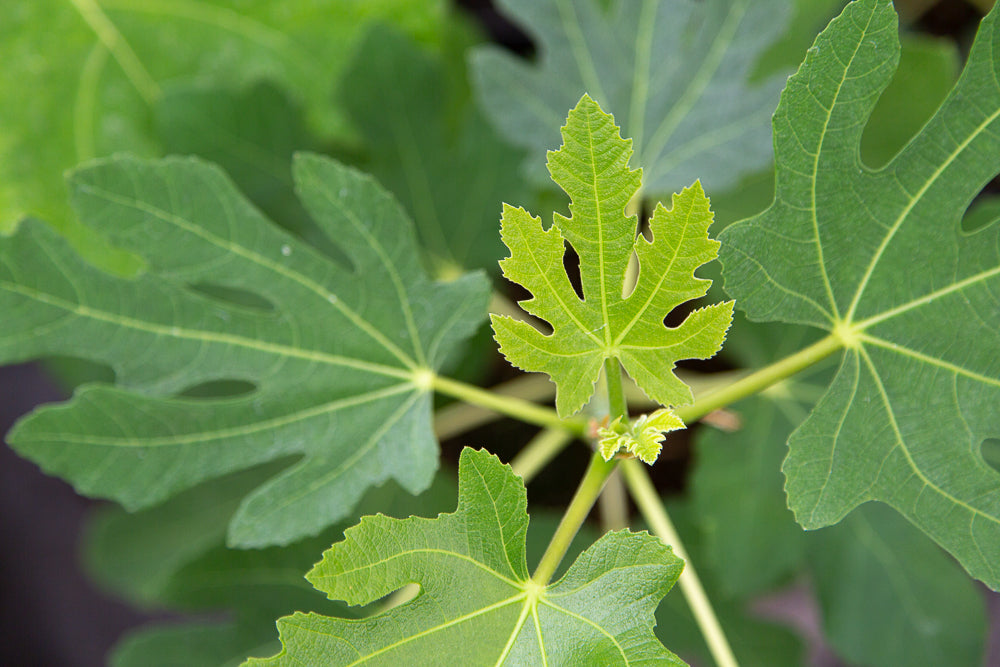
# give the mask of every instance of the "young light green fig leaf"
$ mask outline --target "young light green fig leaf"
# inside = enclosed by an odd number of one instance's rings
[[[812,413],[790,438],[784,469],[790,507],[804,528],[818,528],[838,522],[856,506],[873,499],[893,506],[955,556],[973,576],[1000,590],[1000,475],[982,459],[981,442],[1000,433],[1000,237],[996,223],[969,234],[961,229],[961,217],[975,196],[1000,170],[1000,8],[995,8],[982,22],[961,77],[936,114],[897,156],[879,170],[868,169],[859,158],[859,146],[866,119],[892,76],[898,56],[897,19],[890,0],[856,0],[818,37],[797,74],[790,79],[773,121],[777,164],[774,204],[762,214],[728,228],[721,236],[725,287],[752,319],[802,323],[828,330],[843,349],[839,370]]]
[[[82,357],[112,366],[118,386],[90,385],[79,390],[68,404],[39,410],[15,425],[7,440],[18,452],[72,483],[81,493],[117,500],[131,510],[151,506],[199,482],[276,459],[300,458],[246,496],[229,527],[230,544],[258,547],[295,541],[347,516],[365,490],[392,477],[413,494],[430,484],[439,454],[432,429],[430,379],[451,351],[477,328],[486,310],[490,287],[482,275],[469,275],[450,283],[433,283],[422,269],[411,224],[395,200],[367,176],[323,157],[299,154],[293,167],[299,195],[320,230],[351,264],[345,267],[272,224],[249,204],[220,170],[194,158],[145,161],[123,157],[96,161],[70,175],[74,206],[82,219],[146,261],[147,271],[132,281],[110,276],[83,262],[56,233],[38,223],[26,224],[10,238],[0,238],[0,312],[4,313],[0,360],[10,362],[54,354]],[[212,399],[181,396],[185,390],[221,379],[253,384],[250,393]]]
[[[651,241],[637,231],[637,215],[626,215],[624,210],[640,187],[642,169],[630,170],[631,141],[622,139],[612,117],[588,96],[583,95],[562,128],[563,146],[547,155],[552,179],[570,195],[570,218],[557,214],[549,230],[523,209],[504,205],[500,235],[512,254],[500,263],[505,277],[529,290],[533,297],[520,303],[527,312],[550,323],[554,332],[547,336],[530,324],[504,316],[491,315],[495,336],[506,359],[523,370],[548,373],[557,387],[556,407],[561,416],[577,412],[590,398],[605,359],[617,359],[641,389],[658,404],[672,406],[691,402],[691,390],[671,371],[678,359],[707,359],[719,351],[732,318],[732,301],[695,310],[676,329],[664,326],[664,319],[676,306],[704,295],[712,281],[693,277],[696,268],[716,258],[719,243],[707,237],[713,215],[699,182],[674,196],[670,210],[658,203],[650,223]],[[578,297],[562,264],[567,241],[579,255],[583,300]],[[634,289],[625,297],[626,271],[634,251],[639,263],[638,277]]]
[[[697,178],[711,191],[732,187],[746,174],[769,165],[771,154],[769,123],[785,73],[751,83],[750,78],[762,54],[781,36],[791,12],[792,0],[501,0],[498,7],[533,37],[539,57],[531,64],[493,46],[478,47],[472,58],[473,81],[483,109],[510,141],[531,151],[527,165],[536,183],[547,184],[547,177],[540,168],[543,151],[556,142],[555,130],[565,110],[586,92],[606,109],[613,109],[626,135],[633,138],[638,163],[645,167],[644,191],[658,197],[677,191]]]
[[[363,517],[360,524],[345,531],[344,540],[332,546],[306,578],[330,597],[353,605],[371,603],[409,583],[419,583],[422,592],[410,602],[365,619],[353,620],[298,613],[277,621],[284,650],[270,659],[250,659],[245,665],[256,667],[287,665],[418,665],[451,664],[465,667],[531,665],[684,665],[654,636],[654,610],[681,573],[683,564],[663,542],[645,532],[609,532],[580,555],[558,582],[542,586],[529,579],[525,551],[528,518],[525,486],[515,474],[490,453],[466,448],[460,456],[457,511],[430,519],[414,517],[401,520],[380,515]]]
[[[641,415],[631,427],[625,426],[620,416],[607,427],[598,430],[598,449],[606,462],[623,449],[649,465],[653,465],[661,451],[666,432],[685,428],[685,424],[673,411],[666,409],[659,409],[650,414]]]

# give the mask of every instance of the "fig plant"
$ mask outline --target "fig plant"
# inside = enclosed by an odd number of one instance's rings
[[[464,25],[376,3],[344,23],[355,58],[301,40],[343,71],[339,84],[311,81],[299,52],[277,38],[314,37],[313,14],[275,15],[267,7],[157,10],[206,28],[208,54],[222,29],[240,35],[247,63],[277,80],[244,91],[176,83],[166,39],[129,47],[127,7],[78,0],[77,13],[96,35],[87,95],[117,90],[122,76],[154,112],[164,153],[183,145],[212,158],[105,155],[71,169],[68,203],[37,197],[53,166],[41,159],[7,187],[4,213],[20,223],[0,243],[0,361],[70,355],[108,365],[115,383],[84,383],[65,404],[38,408],[6,435],[10,447],[86,495],[115,500],[128,511],[106,510],[94,521],[86,553],[97,580],[139,602],[189,610],[231,608],[231,620],[150,628],[127,639],[114,653],[115,664],[388,665],[591,665],[682,664],[708,653],[716,664],[798,664],[802,648],[785,632],[746,617],[744,601],[804,573],[813,584],[829,644],[847,661],[869,665],[980,664],[984,650],[984,603],[972,580],[1000,590],[1000,247],[994,202],[979,194],[1000,169],[1000,9],[984,17],[957,82],[944,76],[932,105],[888,121],[912,130],[905,147],[880,145],[883,166],[872,168],[865,133],[894,98],[896,65],[908,75],[950,55],[923,44],[900,53],[896,12],[889,0],[854,0],[820,33],[793,76],[753,71],[779,44],[795,6],[784,0],[502,2],[505,11],[528,26],[541,52],[533,66],[487,45],[473,48],[469,71],[480,107],[472,105],[464,75],[440,55],[473,41]],[[440,468],[440,443],[500,414],[542,430],[507,466],[485,449],[462,448],[456,481]],[[561,516],[528,507],[526,485],[572,442],[587,466]],[[663,500],[648,471],[698,421],[689,500]],[[712,239],[709,193],[737,186],[774,192],[767,209],[729,202],[746,213]],[[494,342],[480,333],[490,312],[491,336],[511,366],[552,379],[536,385],[529,375],[488,391],[473,380]],[[713,357],[723,344],[737,371],[698,374],[676,364]],[[225,133],[246,123],[244,103],[287,123],[261,122],[255,139]],[[627,512],[619,474],[646,527],[625,527],[611,517]],[[515,305],[487,276],[497,268],[522,290]],[[607,515],[602,536],[586,520],[603,493]],[[754,172],[771,160],[767,119],[773,114],[773,186]],[[549,174],[569,201],[541,186],[542,149]],[[73,243],[23,210],[49,214]],[[399,26],[439,49],[431,56],[398,31]],[[718,253],[726,297],[709,279]],[[99,81],[108,56],[120,66],[110,83]],[[333,112],[322,103],[332,86],[343,103]],[[95,107],[76,107],[77,132]],[[23,9],[15,17],[27,26],[41,9]],[[111,150],[138,148],[101,134]],[[400,24],[367,28],[372,16]],[[133,138],[151,129],[134,118]]]

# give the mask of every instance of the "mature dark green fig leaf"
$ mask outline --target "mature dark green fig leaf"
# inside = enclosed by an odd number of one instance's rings
[[[867,503],[853,512],[841,523],[816,532],[802,532],[786,507],[779,462],[787,452],[784,442],[814,401],[816,381],[829,374],[825,370],[816,377],[795,378],[732,407],[744,424],[737,433],[724,433],[706,429],[697,434],[697,467],[691,481],[694,502],[704,534],[705,550],[700,560],[705,578],[719,584],[719,599],[745,600],[802,573],[811,577],[819,598],[826,638],[840,655],[852,664],[886,667],[897,665],[980,665],[985,634],[982,593],[957,564],[924,535],[883,504]],[[745,338],[772,341],[802,340],[789,325],[766,325],[738,322],[733,330],[743,325]],[[780,356],[780,350],[768,350],[772,356]]]
[[[652,241],[637,232],[637,217],[624,211],[641,185],[642,169],[629,169],[632,141],[622,139],[613,117],[603,112],[597,103],[585,94],[571,111],[562,132],[564,144],[547,155],[552,178],[570,197],[570,218],[557,213],[549,229],[524,209],[504,205],[500,234],[512,254],[500,262],[504,276],[528,289],[533,297],[519,303],[529,313],[549,323],[554,331],[546,335],[529,323],[506,316],[491,315],[495,336],[506,359],[523,370],[548,373],[557,387],[556,406],[561,416],[577,412],[591,396],[606,359],[617,359],[642,390],[656,402],[668,407],[691,402],[691,389],[672,372],[679,359],[708,359],[720,349],[732,317],[733,302],[718,303],[693,311],[678,327],[666,327],[663,320],[675,307],[704,295],[712,281],[694,277],[696,269],[714,259],[719,245],[707,235],[712,219],[709,201],[698,182],[673,197],[670,210],[658,203],[649,224]],[[573,288],[563,263],[567,241],[579,255],[582,299]],[[640,266],[634,288],[626,293],[626,270],[634,254]]]
[[[313,614],[297,614],[277,621],[285,650],[269,660],[249,660],[247,665],[426,665],[446,663],[474,667],[481,665],[645,665],[684,664],[658,642],[653,633],[653,611],[680,573],[683,565],[661,541],[645,533],[609,532],[578,557],[562,579],[551,585],[535,584],[528,575],[524,548],[527,529],[526,493],[522,481],[488,452],[465,449],[460,457],[458,510],[433,519],[409,518],[401,521],[380,515],[365,517],[328,551],[306,578],[332,598],[359,605],[374,601],[410,582],[423,587],[416,599],[380,614],[361,620],[334,619]]]
[[[368,158],[363,167],[395,193],[414,219],[423,250],[427,252],[438,275],[453,275],[466,269],[483,268],[495,273],[503,249],[495,230],[501,201],[523,201],[528,193],[518,168],[524,153],[501,141],[468,97],[468,90],[448,81],[444,62],[397,31],[380,25],[369,32],[341,81],[339,100],[361,133]]]
[[[735,434],[707,433],[698,437],[698,468],[692,480],[693,493],[706,535],[702,570],[720,584],[720,594],[743,600],[806,570],[812,578],[818,594],[826,638],[841,656],[853,664],[891,667],[897,665],[979,665],[982,659],[985,635],[984,606],[980,592],[959,566],[924,535],[884,505],[869,503],[855,510],[841,523],[814,533],[803,533],[786,508],[778,461],[788,451],[782,444],[806,412],[787,397],[767,395],[734,405],[745,425]],[[792,395],[803,387],[793,384],[787,391]],[[905,637],[906,641],[886,641],[886,637]]]
[[[145,258],[149,271],[133,280],[116,279],[84,263],[49,229],[33,222],[0,243],[0,310],[7,314],[0,351],[2,361],[17,361],[49,354],[68,354],[110,364],[120,385],[82,387],[68,405],[38,411],[18,424],[7,439],[15,449],[86,494],[112,498],[133,509],[151,506],[198,482],[284,456],[301,455],[302,459],[246,497],[230,525],[229,542],[243,547],[283,544],[316,532],[347,515],[366,488],[392,478],[414,494],[427,487],[437,466],[437,447],[431,425],[431,380],[448,353],[480,324],[490,291],[483,276],[468,276],[451,283],[432,283],[422,271],[411,225],[395,201],[370,178],[327,159],[302,154],[293,167],[301,199],[319,227],[350,260],[351,268],[339,265],[268,222],[237,191],[220,170],[192,158],[145,162],[125,157],[99,161],[71,175],[75,208],[85,223],[105,232],[116,244]],[[254,384],[252,393],[225,398],[189,398],[176,395],[191,387],[223,379]]]
[[[757,57],[782,33],[790,11],[790,0],[611,0],[503,0],[499,6],[533,37],[540,53],[537,65],[528,64],[494,47],[481,47],[474,55],[472,66],[481,106],[509,140],[532,151],[527,164],[541,165],[543,152],[557,141],[556,131],[565,113],[585,92],[617,116],[626,136],[633,137],[637,163],[645,169],[645,192],[661,197],[700,179],[710,192],[735,185],[742,175],[767,165],[771,157],[769,120],[784,78],[782,74],[757,84],[747,83]],[[547,185],[547,175],[536,167],[532,173],[537,182]]]
[[[338,0],[212,0],[143,0],[34,0],[0,2],[0,161],[0,231],[10,231],[19,220],[30,216],[47,220],[64,233],[89,258],[120,270],[130,266],[128,259],[108,248],[93,231],[74,223],[61,178],[64,171],[85,160],[122,151],[151,156],[162,152],[151,120],[166,87],[181,80],[198,81],[200,85],[242,88],[262,78],[271,81],[306,110],[309,128],[325,140],[350,137],[347,121],[331,101],[334,85],[366,29],[375,21],[389,21],[421,40],[438,41],[447,4],[442,0],[369,0],[349,3]]]
[[[936,115],[895,158],[879,171],[866,168],[858,155],[861,132],[878,96],[890,80],[898,55],[895,12],[888,0],[859,0],[848,7],[815,42],[798,73],[790,79],[774,119],[777,167],[775,201],[763,214],[728,228],[721,236],[726,288],[752,319],[804,323],[830,331],[845,348],[839,372],[810,416],[790,438],[790,453],[784,465],[790,506],[804,528],[817,528],[835,523],[861,503],[877,499],[892,505],[953,554],[972,575],[1000,589],[1000,475],[983,460],[979,444],[1000,432],[1000,247],[996,224],[969,236],[961,231],[961,218],[970,201],[1000,169],[1000,88],[997,83],[1000,9],[983,20],[962,76]]]

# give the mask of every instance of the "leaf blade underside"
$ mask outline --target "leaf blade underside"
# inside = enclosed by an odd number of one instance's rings
[[[77,355],[112,365],[119,386],[84,386],[67,405],[43,409],[21,421],[9,435],[11,445],[49,471],[70,480],[82,493],[112,498],[133,509],[150,506],[202,480],[293,453],[304,458],[248,495],[230,526],[230,542],[248,547],[287,542],[315,532],[346,515],[367,487],[393,477],[413,493],[428,484],[438,461],[425,376],[439,367],[446,353],[472,332],[485,311],[488,288],[482,276],[471,275],[449,284],[430,283],[419,263],[412,228],[395,201],[367,176],[317,156],[299,155],[294,166],[301,199],[323,232],[349,257],[353,267],[342,267],[271,224],[245,201],[221,171],[192,158],[148,162],[114,157],[81,169],[71,177],[75,205],[83,220],[147,261],[149,271],[130,281],[112,277],[84,264],[50,229],[31,223],[0,245],[0,298],[8,317],[0,355],[7,362],[51,354]],[[185,388],[220,379],[248,381],[257,388],[248,395],[210,400],[178,397]],[[192,289],[200,284],[250,291],[273,307],[268,311],[211,298]],[[360,275],[382,275],[383,286],[362,282]]]
[[[646,169],[645,190],[657,197],[676,191],[700,177],[709,191],[733,187],[743,175],[767,165],[770,155],[768,122],[785,76],[779,76],[754,84],[747,83],[755,61],[781,35],[792,9],[786,0],[623,1],[601,3],[594,0],[503,0],[500,8],[532,35],[539,49],[538,64],[528,64],[493,47],[479,47],[472,57],[473,81],[483,109],[509,140],[533,152],[526,164],[539,165],[542,150],[556,141],[554,129],[562,119],[562,112],[586,92],[605,108],[614,110],[627,136],[634,138],[638,162]],[[548,182],[542,170],[529,167],[537,183]]]
[[[658,205],[650,223],[652,242],[636,232],[637,216],[623,214],[626,206],[641,186],[641,170],[628,169],[632,141],[621,139],[613,119],[585,94],[571,112],[563,129],[564,145],[548,154],[551,176],[571,197],[569,218],[556,213],[553,225],[547,230],[525,210],[505,205],[500,233],[511,254],[500,263],[505,277],[527,288],[533,297],[520,303],[525,310],[552,325],[553,333],[547,336],[528,323],[492,314],[493,329],[502,353],[519,369],[547,372],[557,386],[556,406],[561,416],[577,412],[591,396],[605,359],[616,358],[649,397],[666,406],[691,402],[690,389],[671,372],[679,358],[710,358],[721,346],[731,320],[732,301],[695,310],[676,329],[663,326],[663,318],[678,305],[704,295],[712,281],[693,277],[695,269],[714,258],[719,244],[707,237],[712,214],[699,182],[674,197],[671,209]],[[583,300],[578,297],[562,264],[567,241],[579,255]],[[624,298],[626,271],[634,250],[640,264],[637,282],[630,294]]]
[[[307,578],[331,597],[357,604],[372,602],[408,583],[420,583],[422,592],[410,602],[366,619],[352,620],[300,614],[278,620],[284,650],[272,659],[247,661],[247,665],[319,664],[336,665],[389,664],[435,665],[443,657],[461,665],[572,664],[632,665],[643,664],[684,664],[655,639],[653,615],[657,604],[679,575],[683,565],[661,541],[645,533],[607,533],[579,557],[560,581],[540,589],[529,581],[524,548],[528,522],[524,484],[491,454],[466,448],[460,457],[458,510],[432,519],[392,519],[380,515],[364,517],[359,525],[345,531],[345,540],[332,546]]]
[[[805,323],[839,334],[846,347],[839,371],[814,411],[789,439],[790,453],[784,465],[790,505],[803,527],[817,528],[837,522],[856,506],[871,499],[889,503],[952,553],[974,577],[1000,589],[1000,476],[981,458],[980,444],[1000,431],[1000,260],[996,224],[968,236],[960,230],[961,218],[970,201],[1000,169],[1000,88],[997,84],[997,10],[983,21],[962,76],[937,113],[894,159],[877,172],[862,165],[858,148],[864,124],[893,73],[899,52],[895,12],[885,0],[858,0],[816,40],[799,72],[790,79],[774,119],[777,172],[775,203],[768,210],[723,232],[721,254],[727,290],[754,319]]]

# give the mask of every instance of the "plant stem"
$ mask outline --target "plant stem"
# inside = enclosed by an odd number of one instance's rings
[[[616,470],[610,476],[598,500],[598,507],[601,518],[601,527],[603,532],[616,531],[627,527],[629,518],[628,507],[628,495],[620,473]]]
[[[457,401],[435,411],[434,420],[435,433],[440,441],[468,431],[503,417],[498,412],[461,401]],[[526,374],[492,387],[487,390],[496,396],[511,396],[535,403],[550,402],[554,394],[554,386],[545,375],[533,374]]]
[[[546,585],[554,574],[577,532],[589,513],[617,464],[618,459],[605,461],[599,452],[594,452],[586,472],[550,543],[542,557],[532,579],[536,584]],[[604,367],[611,421],[618,417],[628,418],[628,410],[623,391],[620,362],[614,358],[605,359]]]
[[[647,473],[636,460],[625,460],[621,468],[630,492],[653,531],[668,545],[672,547],[675,554],[686,562],[679,579],[679,584],[714,659],[718,667],[739,667],[737,662],[724,632],[709,601],[695,569]]]
[[[525,422],[547,428],[561,428],[581,437],[586,431],[586,420],[580,417],[560,418],[552,409],[543,407],[519,398],[508,396],[499,396],[489,391],[466,383],[435,375],[432,381],[432,387],[437,391],[468,403],[492,410],[506,416],[513,417]]]
[[[511,462],[513,472],[522,477],[525,485],[575,437],[572,433],[563,429],[544,429],[529,442],[515,457]]]
[[[692,423],[711,412],[758,393],[820,361],[842,348],[843,344],[840,338],[831,334],[812,345],[746,376],[720,389],[711,392],[689,405],[676,408],[675,413],[686,423]]]
[[[690,405],[678,407],[675,411],[686,423],[691,423],[711,412],[744,398],[758,393],[820,361],[841,348],[843,343],[836,336],[830,335],[810,346],[779,361],[741,378],[717,390],[711,391]],[[578,436],[586,435],[586,419],[578,416],[565,419],[560,418],[553,410],[520,398],[502,395],[465,383],[440,376],[435,376],[432,383],[434,389],[469,404],[545,428],[560,428]],[[615,390],[622,399],[617,408],[612,404],[613,414],[624,403],[624,394],[621,390],[621,378],[619,370],[615,375],[618,379],[618,387],[609,386],[609,397]]]
[[[578,488],[537,567],[532,579],[537,585],[545,585],[550,581],[576,534],[592,508],[610,474],[616,467],[618,458],[606,463],[599,452],[594,452],[586,472]]]
[[[608,396],[610,415],[610,420],[613,422],[616,418],[620,417],[624,420],[628,419],[628,408],[624,393],[621,374],[621,366],[617,358],[609,358],[605,360],[604,367]]]

